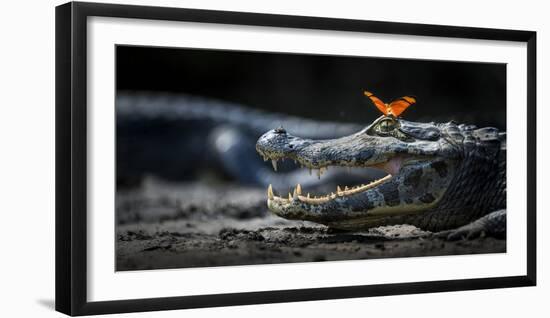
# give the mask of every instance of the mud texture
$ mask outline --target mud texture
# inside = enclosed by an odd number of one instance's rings
[[[506,252],[506,241],[488,237],[471,240],[446,241],[410,225],[385,226],[362,232],[339,232],[314,223],[286,220],[273,215],[266,208],[266,195],[264,189],[239,187],[232,184],[210,184],[203,182],[196,182],[173,184],[148,179],[140,188],[117,191],[116,271],[155,269],[284,263],[295,262],[309,262],[406,257]]]

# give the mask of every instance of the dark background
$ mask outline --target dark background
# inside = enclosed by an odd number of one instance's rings
[[[251,107],[327,120],[367,123],[381,115],[362,93],[363,89],[367,89],[386,102],[404,95],[416,95],[417,104],[408,109],[402,116],[409,120],[446,122],[450,120],[483,126],[494,126],[505,131],[506,123],[506,64],[475,63],[337,56],[247,52],[235,51],[117,46],[117,89],[159,91],[190,94],[244,104]]]

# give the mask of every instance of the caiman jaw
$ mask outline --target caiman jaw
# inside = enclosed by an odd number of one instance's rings
[[[375,224],[383,218],[422,213],[435,207],[448,188],[455,171],[458,153],[444,148],[453,146],[438,137],[437,131],[415,126],[410,129],[411,134],[421,130],[429,132],[425,140],[417,140],[401,132],[389,136],[377,134],[377,125],[388,118],[380,118],[370,126],[354,134],[335,139],[321,140],[305,139],[291,135],[281,128],[269,131],[260,137],[256,144],[256,150],[266,161],[271,160],[274,169],[277,170],[277,161],[283,159],[293,160],[299,165],[311,170],[315,169],[319,179],[331,166],[361,168],[375,168],[385,171],[385,176],[368,184],[336,186],[335,191],[318,197],[310,195],[298,184],[289,195],[276,196],[273,188],[268,186],[267,203],[269,210],[277,215],[287,219],[307,220],[342,229],[361,228]],[[408,124],[400,121],[399,128],[406,130]],[[451,156],[441,156],[442,152]]]
[[[372,181],[366,184],[362,184],[348,187],[349,186],[337,186],[334,192],[332,192],[323,196],[313,196],[303,191],[301,185],[297,184],[292,193],[288,193],[288,196],[276,196],[270,183],[267,190],[268,204],[269,206],[269,201],[277,201],[281,203],[290,203],[294,200],[298,200],[310,204],[321,204],[340,197],[344,197],[354,195],[376,187],[390,180],[392,176],[398,173],[403,162],[403,157],[395,157],[383,163],[379,163],[365,167],[373,168],[377,168],[386,172],[388,174],[381,178]],[[311,175],[315,169],[319,179],[328,169],[329,166],[314,168],[308,168]],[[275,171],[277,171],[277,159],[271,159],[267,157],[263,157],[265,161],[270,160]],[[308,163],[304,163],[305,165],[309,165]]]
[[[307,196],[303,196],[301,186],[299,183],[294,190],[292,195],[288,192],[288,198],[281,197],[274,195],[274,193],[271,185],[269,185],[267,192],[268,196],[268,200],[281,200],[285,201],[290,202],[295,199],[311,204],[319,204],[324,203],[330,200],[359,193],[375,187],[380,184],[391,179],[392,175],[388,175],[380,179],[373,181],[368,184],[364,184],[350,188],[349,189],[346,185],[343,190],[340,186],[337,186],[336,192],[333,192],[324,196],[311,196],[307,192]]]

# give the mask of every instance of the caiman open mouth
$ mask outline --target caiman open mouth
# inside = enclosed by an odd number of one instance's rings
[[[281,203],[290,203],[294,200],[299,200],[305,203],[312,204],[321,204],[339,198],[355,195],[377,187],[391,180],[393,176],[397,175],[402,167],[408,159],[402,156],[396,156],[384,162],[380,162],[372,164],[358,164],[354,162],[344,162],[336,164],[333,163],[324,165],[315,166],[308,162],[299,159],[280,157],[272,158],[267,155],[262,155],[265,161],[271,160],[272,165],[274,170],[277,171],[278,166],[277,164],[278,160],[290,159],[303,168],[309,169],[310,175],[316,174],[320,180],[325,172],[331,167],[364,168],[374,168],[385,172],[387,174],[384,177],[373,180],[366,184],[350,185],[337,185],[335,191],[318,196],[312,195],[304,190],[300,184],[297,184],[293,191],[286,196],[277,196],[275,193],[271,184],[268,187],[267,192],[268,200],[278,201]]]
[[[462,161],[462,149],[441,137],[441,130],[435,124],[423,125],[416,125],[400,120],[396,126],[378,126],[391,119],[382,117],[368,127],[351,135],[330,139],[304,139],[288,133],[282,127],[268,131],[259,138],[256,144],[256,151],[277,170],[278,161],[288,159],[316,174],[320,179],[326,171],[328,182],[320,183],[307,192],[299,183],[287,193],[276,195],[273,186],[267,186],[267,205],[269,210],[279,216],[288,219],[312,221],[341,229],[363,228],[373,226],[389,218],[395,220],[402,216],[424,213],[436,207],[444,196],[456,174],[456,170]],[[345,167],[352,167],[352,179],[339,173],[345,172]],[[323,193],[312,195],[311,191],[323,191]]]

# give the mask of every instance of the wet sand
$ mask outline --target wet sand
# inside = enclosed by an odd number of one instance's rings
[[[362,232],[339,232],[311,222],[286,220],[271,214],[266,207],[266,195],[264,190],[256,188],[237,187],[233,185],[208,185],[196,182],[175,184],[148,180],[141,187],[129,190],[122,190],[117,193],[116,271],[156,269],[305,262],[332,261],[385,258],[488,253],[506,252],[506,240],[487,237],[471,240],[447,241],[433,236],[411,225],[402,225],[381,227]]]

